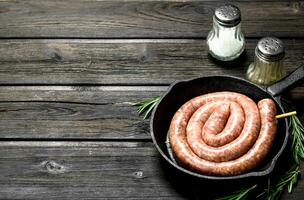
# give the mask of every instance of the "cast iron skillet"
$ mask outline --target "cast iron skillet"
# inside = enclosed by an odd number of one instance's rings
[[[150,124],[150,128],[153,141],[156,147],[164,159],[171,165],[177,169],[187,174],[200,178],[216,180],[227,180],[240,179],[252,177],[260,177],[265,176],[271,173],[278,159],[282,153],[287,143],[289,134],[287,123],[287,119],[280,119],[278,123],[278,131],[272,148],[268,155],[260,167],[241,175],[224,177],[204,175],[191,171],[177,164],[170,156],[170,150],[166,144],[167,134],[171,120],[176,111],[186,102],[194,97],[208,93],[220,91],[232,91],[241,93],[246,95],[253,99],[256,102],[264,98],[271,98],[277,103],[277,114],[284,113],[280,98],[281,98],[281,93],[298,84],[304,79],[304,65],[302,65],[289,75],[279,82],[266,88],[263,88],[248,81],[234,76],[208,76],[191,79],[190,80],[178,81],[172,84],[169,88],[153,111]]]

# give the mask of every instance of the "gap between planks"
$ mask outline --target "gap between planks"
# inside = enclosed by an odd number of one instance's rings
[[[115,86],[85,85],[75,85],[71,86],[65,85],[40,85],[37,84],[33,85],[0,85],[0,89],[3,90],[9,91],[22,90],[46,91],[50,90],[57,91],[165,91],[169,87],[167,86]]]
[[[35,141],[37,140],[29,141],[1,141],[0,139],[0,147],[25,146],[24,147],[28,146],[29,147],[63,147],[61,146],[68,147],[119,147],[152,147],[153,145],[152,140],[150,139],[151,141],[137,141],[131,140],[111,141],[92,141],[80,140],[76,141],[71,140],[65,141]]]
[[[33,43],[33,41],[53,42],[56,41],[56,43],[67,43],[65,42],[74,43],[98,43],[107,44],[136,43],[189,43],[202,42],[206,41],[206,37],[187,37],[179,38],[181,37],[173,38],[139,38],[141,37],[133,38],[90,38],[74,37],[68,38],[70,37],[15,37],[13,38],[7,37],[8,38],[0,37],[0,42],[8,42],[21,41],[24,43]],[[295,37],[285,36],[280,36],[279,38],[285,40],[283,39],[290,40],[295,39],[299,40],[304,39],[304,35],[302,36]],[[250,36],[248,36],[244,39],[249,40],[258,40],[262,38],[263,37],[258,36],[254,37]]]
[[[42,38],[38,37],[32,38],[6,38],[0,37],[0,42],[8,42],[10,43],[16,41],[21,41],[24,43],[33,43],[33,39],[35,41],[52,42],[56,41],[58,43],[67,43],[65,42],[74,43],[106,43],[110,44],[115,43],[113,44],[128,43],[186,43],[201,42],[206,40],[206,38],[205,37],[201,38],[163,38],[165,39],[157,38],[132,38],[134,39],[126,38],[121,38],[119,39],[115,38],[111,39],[103,38],[78,38],[80,37],[74,38],[65,38],[61,37],[57,38]],[[255,39],[257,38],[253,38],[251,39]]]

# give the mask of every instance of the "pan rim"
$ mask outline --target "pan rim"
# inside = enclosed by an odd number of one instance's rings
[[[161,155],[166,161],[177,169],[189,175],[201,178],[212,180],[232,180],[249,178],[254,177],[261,177],[269,175],[273,171],[278,159],[282,154],[287,144],[289,135],[287,119],[284,119],[285,127],[285,137],[282,146],[272,159],[271,159],[269,167],[262,171],[257,172],[257,171],[248,172],[243,174],[232,176],[217,176],[205,175],[194,172],[180,166],[173,162],[164,152],[158,144],[155,137],[154,133],[153,124],[156,111],[159,105],[163,100],[167,96],[170,94],[174,87],[180,84],[188,83],[199,79],[210,78],[229,78],[244,82],[257,88],[262,91],[267,93],[273,99],[284,113],[284,109],[281,104],[280,100],[280,96],[275,97],[268,92],[267,90],[260,86],[250,82],[248,80],[238,77],[230,75],[208,75],[206,76],[202,76],[196,77],[189,79],[174,81],[160,99],[160,100],[157,104],[153,110],[150,121],[150,132],[154,145],[158,151]]]

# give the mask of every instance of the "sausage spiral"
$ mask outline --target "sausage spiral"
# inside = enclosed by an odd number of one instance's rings
[[[266,156],[270,149],[276,134],[277,124],[275,116],[276,114],[276,104],[270,99],[264,99],[258,102],[257,106],[252,99],[242,94],[233,92],[215,92],[193,98],[184,104],[175,114],[171,122],[169,130],[169,137],[172,150],[177,159],[184,165],[192,170],[203,174],[223,176],[238,175],[246,172],[258,166]]]

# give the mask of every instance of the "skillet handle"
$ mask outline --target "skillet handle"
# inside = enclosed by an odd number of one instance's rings
[[[268,87],[267,90],[269,93],[275,97],[280,95],[285,91],[296,86],[302,82],[304,81],[304,64],[303,64],[290,74],[285,77],[280,81]]]

